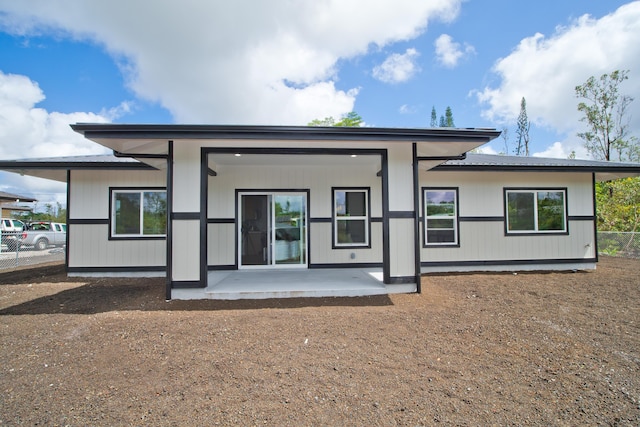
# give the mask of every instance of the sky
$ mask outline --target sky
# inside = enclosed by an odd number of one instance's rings
[[[524,2],[509,0],[270,0],[257,1],[145,0],[0,0],[0,159],[32,158],[109,153],[105,148],[88,141],[68,127],[75,122],[286,125],[301,125],[330,116],[336,118],[355,110],[369,127],[430,127],[432,107],[439,117],[451,106],[455,127],[507,129],[507,139],[500,137],[481,148],[486,153],[512,153],[516,143],[516,123],[522,98],[526,98],[531,152],[534,156],[589,158],[576,134],[583,129],[574,89],[591,77],[626,69],[630,78],[621,85],[621,92],[637,99],[628,109],[632,134],[640,136],[640,1],[592,0],[543,0]],[[0,171],[0,190],[37,198],[40,205],[64,203],[65,185]]]

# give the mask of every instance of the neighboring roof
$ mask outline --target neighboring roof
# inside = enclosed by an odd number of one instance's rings
[[[449,160],[433,169],[437,171],[513,171],[522,172],[526,171],[537,172],[585,172],[596,173],[597,179],[601,181],[632,176],[640,176],[640,164],[589,160],[512,156],[493,155],[468,153],[464,160]]]
[[[36,199],[25,196],[9,193],[0,191],[0,202],[15,202],[18,200],[21,202],[34,202],[38,200]]]

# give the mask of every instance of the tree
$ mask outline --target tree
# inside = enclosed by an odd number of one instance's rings
[[[504,144],[504,150],[505,151],[500,154],[508,155],[509,151],[509,130],[506,126],[502,128],[501,136],[503,140]]]
[[[604,231],[614,231],[635,232],[640,231],[640,177],[630,177],[612,181],[596,183],[596,200],[598,224],[598,229]]]
[[[581,119],[587,126],[587,131],[576,134],[584,140],[584,146],[594,158],[608,161],[612,160],[631,161],[639,159],[638,138],[629,137],[629,119],[626,114],[627,108],[634,98],[619,93],[619,87],[627,78],[628,70],[616,70],[608,74],[604,74],[597,79],[592,76],[583,84],[575,87],[576,96],[585,100],[578,104],[578,110],[585,115]]]
[[[431,118],[430,127],[433,128],[437,127],[438,123],[437,122],[437,116],[435,106],[433,106],[431,112]]]
[[[360,115],[353,111],[342,116],[340,120],[336,122],[333,117],[327,117],[323,119],[315,119],[308,123],[308,126],[323,126],[346,127],[360,127],[365,122]]]
[[[524,96],[521,101],[520,107],[520,112],[517,121],[517,128],[516,132],[517,138],[517,143],[515,153],[518,156],[522,155],[529,156],[529,136],[530,122],[529,122],[526,110],[526,101]]]
[[[448,105],[445,112],[445,126],[448,127],[455,127],[454,122],[452,111],[450,107]]]

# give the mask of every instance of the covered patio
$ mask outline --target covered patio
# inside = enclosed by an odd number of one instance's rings
[[[415,289],[416,284],[396,285],[384,285],[383,280],[383,274],[382,269],[359,269],[312,269],[278,270],[236,270],[214,271],[208,272],[208,286],[204,288],[173,289],[172,299],[207,299],[228,300],[251,299],[290,298],[317,297],[348,297],[378,295],[384,295],[390,293],[407,292],[407,288]]]

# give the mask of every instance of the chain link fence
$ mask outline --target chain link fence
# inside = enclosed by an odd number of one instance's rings
[[[20,242],[20,236],[23,232],[0,232],[1,243],[0,248],[0,271],[7,270],[18,267],[55,262],[64,262],[65,258],[65,247],[49,247],[43,250],[38,250],[33,247],[23,246]]]
[[[598,231],[597,236],[599,253],[612,256],[616,256],[640,259],[640,232],[618,232]]]

